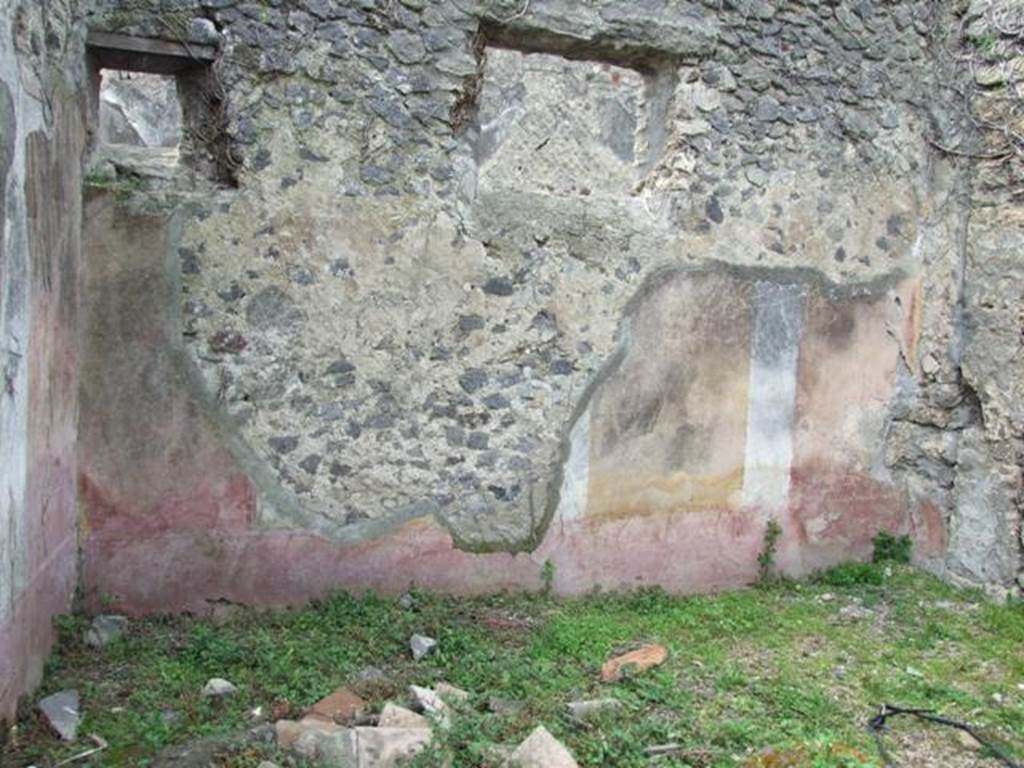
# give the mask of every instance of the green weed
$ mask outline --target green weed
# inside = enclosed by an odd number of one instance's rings
[[[776,579],[775,566],[775,560],[777,544],[782,532],[782,527],[772,518],[767,524],[764,534],[762,548],[757,557],[759,569],[759,584],[766,585]]]
[[[818,581],[823,584],[836,587],[879,586],[884,583],[884,573],[875,563],[849,562],[834,567],[824,572],[818,576]]]
[[[912,542],[908,534],[897,536],[881,530],[873,539],[873,562],[878,563],[886,562],[907,563],[911,562],[912,548]]]

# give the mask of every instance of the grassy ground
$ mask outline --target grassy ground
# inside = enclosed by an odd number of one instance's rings
[[[341,685],[351,684],[378,708],[387,699],[402,700],[407,684],[445,680],[474,693],[470,708],[437,743],[457,766],[495,766],[494,744],[515,744],[540,722],[565,742],[583,766],[853,766],[882,764],[866,723],[882,703],[923,706],[972,723],[1020,759],[1024,756],[1024,605],[991,605],[976,593],[954,589],[908,567],[853,564],[813,580],[712,596],[676,598],[655,591],[572,600],[522,595],[467,600],[419,594],[410,610],[389,599],[340,595],[295,612],[241,613],[219,624],[182,617],[134,621],[127,636],[100,652],[82,645],[83,619],[66,619],[41,694],[75,686],[81,693],[85,717],[78,745],[61,746],[30,713],[24,717],[0,764],[50,766],[88,746],[84,735],[96,733],[110,743],[109,750],[75,765],[145,766],[165,747],[210,735],[236,733],[250,725],[246,712],[256,706],[301,709]],[[961,742],[954,731],[907,722],[885,738],[900,765],[997,765]],[[666,664],[613,685],[598,682],[598,668],[609,655],[642,642],[661,642],[671,650]],[[625,709],[593,724],[574,724],[564,712],[567,700],[603,696],[619,698]],[[218,765],[248,768],[275,756],[272,745],[222,748]],[[209,676],[227,677],[241,692],[222,708],[204,702],[199,691]],[[409,658],[406,640],[415,631],[438,638],[440,652],[417,664]],[[644,755],[645,746],[678,741],[683,750],[662,759]],[[383,671],[382,681],[359,682],[368,665]],[[492,696],[519,705],[492,712]],[[441,765],[437,753],[423,756],[418,765]]]

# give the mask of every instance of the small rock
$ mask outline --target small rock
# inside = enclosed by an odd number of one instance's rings
[[[458,379],[460,387],[467,393],[471,394],[479,390],[487,384],[489,379],[488,373],[482,369],[478,368],[469,368]]]
[[[719,93],[715,90],[704,87],[696,87],[692,93],[694,106],[701,112],[713,112],[721,106],[721,98]]]
[[[906,674],[912,677],[919,678],[924,678],[924,673],[917,669],[911,666],[907,666],[904,670]]]
[[[963,730],[958,730],[957,732],[958,740],[962,746],[973,751],[977,751],[982,748],[982,744],[975,737]]]
[[[159,717],[161,724],[168,728],[170,728],[181,722],[182,717],[180,713],[170,709],[166,709],[160,712]]]
[[[423,716],[403,707],[388,702],[384,706],[379,717],[378,728],[430,728],[430,722]]]
[[[490,295],[505,297],[510,296],[515,292],[515,288],[513,284],[509,279],[501,277],[495,277],[487,280],[482,287],[483,292]]]
[[[435,690],[414,685],[410,685],[409,690],[418,709],[437,720],[442,727],[447,727],[450,721],[450,710],[448,706]]]
[[[716,196],[712,196],[706,203],[705,208],[706,217],[717,224],[724,222],[724,213],[719,200]]]
[[[921,359],[921,370],[927,375],[933,375],[938,372],[940,368],[940,364],[933,354],[929,353]]]
[[[119,615],[98,615],[93,620],[90,627],[85,634],[85,643],[94,648],[103,648],[123,635],[127,627],[128,621],[127,617]]]
[[[228,697],[237,693],[238,688],[225,679],[219,678],[211,678],[206,684],[202,691],[202,695],[206,697],[219,699]]]
[[[580,721],[585,721],[609,712],[621,709],[623,704],[616,699],[610,698],[599,698],[601,699],[583,700],[571,702],[566,706],[571,716]]]
[[[426,50],[423,42],[419,35],[401,30],[390,32],[386,45],[398,61],[404,64],[412,64],[422,61],[426,55]]]
[[[336,726],[337,730],[328,732],[310,730],[303,734],[291,747],[291,751],[302,757],[306,758],[318,765],[327,766],[345,766],[368,765],[359,761],[355,732],[351,729]]]
[[[469,692],[457,687],[442,681],[435,684],[434,688],[435,692],[445,700],[449,702],[463,703],[469,700],[470,696]]]
[[[334,735],[348,730],[342,726],[313,717],[306,717],[299,721],[287,720],[279,720],[274,726],[278,746],[284,749],[290,749],[299,743],[309,733],[324,735]]]
[[[759,187],[764,187],[767,182],[767,174],[761,169],[756,166],[750,166],[745,171],[745,175],[748,181],[752,184]]]
[[[368,707],[367,702],[348,688],[341,687],[319,701],[309,711],[309,716],[323,719],[329,722],[346,723],[351,721],[365,713]]]
[[[276,730],[273,724],[267,722],[263,722],[251,728],[247,733],[246,740],[251,743],[273,744],[276,739]]]
[[[1002,85],[1007,79],[1006,71],[1003,66],[999,64],[993,65],[983,65],[975,67],[974,72],[975,82],[982,87],[988,87]]]
[[[418,634],[414,634],[410,639],[409,644],[414,660],[418,661],[434,651],[437,646],[437,641],[432,638]]]
[[[840,121],[844,129],[855,138],[863,139],[867,140],[875,137],[878,132],[877,124],[870,117],[855,110],[845,110],[840,113]]]
[[[874,617],[874,612],[870,609],[857,605],[848,605],[841,608],[837,614],[840,620],[852,622],[868,619]]]
[[[396,768],[429,744],[432,734],[430,727],[407,728],[395,727],[366,727],[348,728],[305,717],[302,721],[281,721],[277,723],[278,746],[318,765],[344,767],[364,766],[376,768]]]
[[[702,119],[691,119],[687,120],[682,120],[677,123],[677,129],[683,136],[698,136],[708,133],[711,129],[711,124]]]
[[[46,697],[39,702],[37,707],[54,731],[65,741],[75,741],[80,720],[78,691],[73,689],[58,692]]]
[[[357,679],[363,683],[377,683],[386,679],[386,676],[384,672],[378,668],[373,666],[366,666],[357,673]]]
[[[650,644],[608,660],[602,667],[600,677],[605,682],[614,682],[621,679],[626,669],[639,673],[665,662],[668,656],[668,650],[663,645]]]
[[[277,764],[269,761],[262,761],[258,766],[258,768],[281,768]]]
[[[378,728],[360,727],[355,729],[356,753],[357,762],[351,764],[376,768],[396,768],[401,765],[405,765],[409,759],[428,746],[433,732],[428,728]],[[330,763],[334,765],[349,765],[349,763]]]
[[[491,696],[488,701],[488,706],[491,712],[500,716],[513,716],[522,711],[525,706],[524,702],[519,700],[507,699],[501,697]]]
[[[289,747],[297,741],[305,731],[301,724],[297,721],[281,719],[274,724],[277,743],[280,748],[285,749]]]
[[[212,21],[208,19],[196,17],[191,20],[190,29],[190,37],[193,41],[204,44],[214,44],[218,43],[220,39],[220,35]]]
[[[398,602],[399,606],[404,609],[408,610],[412,609],[415,605],[415,598],[409,593],[404,593],[400,598]]]
[[[779,103],[775,98],[770,95],[763,95],[758,100],[754,108],[754,116],[758,121],[765,122],[771,122],[777,120],[780,114],[780,108]]]
[[[507,768],[578,768],[578,764],[569,751],[542,726],[538,726],[519,746],[510,756],[506,764]]]

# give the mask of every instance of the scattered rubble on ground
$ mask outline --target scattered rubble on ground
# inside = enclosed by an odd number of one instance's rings
[[[445,729],[450,727],[458,706],[471,700],[471,692],[441,681],[430,687],[409,685],[409,708],[390,701],[386,702],[377,717],[365,715],[367,704],[349,689],[342,687],[316,704],[299,720],[280,719],[273,726],[277,746],[288,753],[327,768],[392,768],[430,745],[434,727]],[[538,726],[517,748],[496,746],[497,762],[510,768],[572,768],[578,765],[567,749],[542,726]],[[622,705],[614,699],[574,702],[569,707],[582,712],[606,711]],[[339,720],[352,721],[355,717],[375,725],[344,726]]]

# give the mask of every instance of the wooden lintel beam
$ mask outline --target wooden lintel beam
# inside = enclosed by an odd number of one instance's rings
[[[180,59],[200,63],[212,62],[216,58],[217,49],[212,46],[199,44],[174,42],[151,38],[146,38],[107,32],[89,31],[86,43],[92,48],[124,54],[138,54],[142,56]]]

